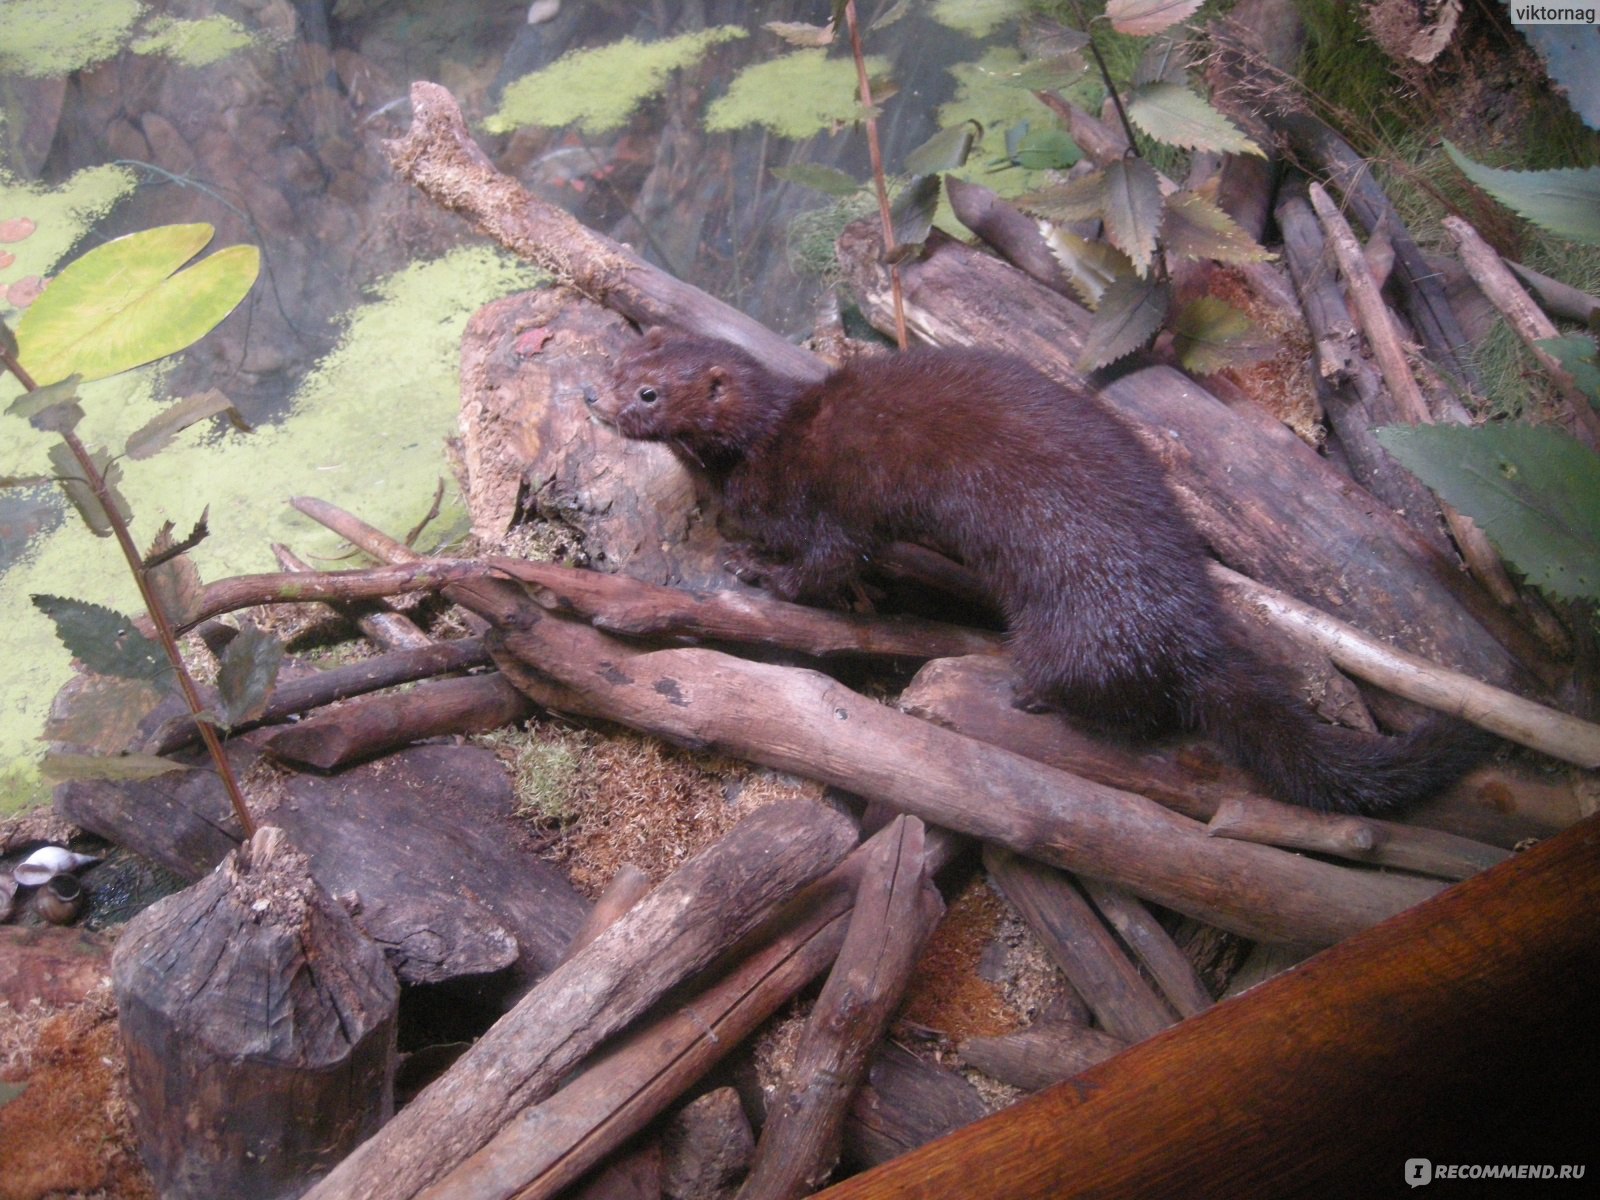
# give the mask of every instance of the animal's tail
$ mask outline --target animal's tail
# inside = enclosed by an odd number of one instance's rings
[[[1322,811],[1375,815],[1389,813],[1444,789],[1485,759],[1497,744],[1493,736],[1454,718],[1436,715],[1402,736],[1390,737],[1341,728],[1322,722],[1267,670],[1262,672],[1246,661],[1235,661],[1210,680],[1199,705],[1199,722],[1203,731],[1252,774],[1272,797]]]

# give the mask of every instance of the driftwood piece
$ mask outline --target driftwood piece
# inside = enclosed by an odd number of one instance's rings
[[[844,1162],[853,1167],[864,1168],[884,1163],[989,1114],[989,1108],[971,1083],[956,1071],[935,1065],[890,1041],[881,1042],[870,1063],[866,1085],[857,1091],[844,1132]]]
[[[1355,816],[1318,813],[1268,800],[1239,797],[1222,803],[1208,825],[1212,836],[1231,837],[1336,856],[1345,859],[1413,871],[1444,879],[1464,879],[1511,856],[1509,851],[1444,832]]]
[[[1418,647],[1425,656],[1497,683],[1524,677],[1517,662],[1488,632],[1488,627],[1536,660],[1541,652],[1525,634],[1512,628],[1491,600],[1344,477],[1265,413],[1228,409],[1192,381],[1164,366],[1124,374],[1101,393],[1161,458],[1181,505],[1222,559],[1240,571],[1345,614],[1346,619],[1376,635]],[[1071,364],[1080,342],[1062,298],[998,262],[958,243],[935,239],[923,259],[903,265],[907,317],[921,338],[943,345],[1005,344],[1057,378],[1076,380]],[[886,319],[876,245],[858,224],[847,229],[839,245],[865,313],[876,322]]]
[[[1182,1018],[1194,1016],[1210,1007],[1213,1002],[1190,962],[1143,903],[1123,889],[1084,875],[1077,881],[1091,902],[1154,979],[1162,994]]]
[[[380,951],[312,877],[308,863],[279,828],[263,827],[223,868],[186,891],[159,901],[130,922],[113,955],[112,973],[141,1153],[164,1197],[270,1197],[293,1195],[384,1123],[392,1111],[399,985]]]
[[[1517,262],[1506,260],[1506,266],[1529,288],[1535,293],[1544,309],[1553,316],[1586,325],[1596,311],[1600,311],[1600,300],[1580,290]]]
[[[775,369],[808,380],[822,377],[822,362],[734,308],[652,266],[628,248],[588,229],[561,209],[532,197],[517,181],[499,173],[470,136],[455,99],[439,85],[419,81],[411,87],[412,125],[404,137],[384,144],[397,173],[444,208],[464,215],[480,232],[641,325],[673,324],[741,345]]]
[[[857,883],[868,855],[879,842],[877,836],[855,850],[844,863],[795,898],[774,923],[778,930],[711,985],[673,1006],[671,1011],[625,1036],[547,1100],[528,1108],[460,1166],[422,1193],[422,1200],[534,1200],[555,1196],[647,1124],[834,960],[844,938]],[[929,837],[934,865],[947,861],[954,851],[954,839],[935,834]]]
[[[968,1038],[959,1045],[959,1053],[964,1062],[1000,1081],[1031,1093],[1070,1078],[1126,1049],[1128,1042],[1111,1034],[1071,1021],[1041,1021],[1027,1028],[1003,1035]]]
[[[848,930],[838,958],[808,1018],[788,1076],[768,1108],[751,1173],[739,1193],[741,1200],[799,1200],[825,1181],[839,1160],[844,1120],[851,1099],[866,1071],[870,1050],[883,1034],[906,987],[921,947],[945,908],[930,881],[925,857],[923,823],[913,817],[901,817],[885,830],[863,867]]]
[[[1600,817],[1595,817],[1248,992],[991,1118],[818,1194],[825,1200],[967,1200],[981,1179],[986,1200],[1102,1195],[1149,1197],[1371,1195],[1393,1190],[1399,1164],[1423,1152],[1436,1162],[1573,1162],[1596,1136],[1595,1063],[1600,1040],[1591,1016],[1600,967]],[[1483,1080],[1495,1080],[1496,1104],[1482,1104]]]
[[[530,714],[533,704],[496,672],[467,678],[427,681],[401,694],[367,695],[294,723],[265,731],[256,740],[262,750],[281,761],[328,771],[433,737],[487,732],[512,724]]]
[[[1204,828],[1140,796],[1108,789],[900,714],[816,673],[748,662],[709,650],[685,649],[641,653],[592,629],[541,614],[529,626],[497,634],[495,654],[503,672],[539,703],[553,705],[573,697],[584,715],[607,717],[685,745],[708,746],[842,787],[944,827],[1007,846],[1018,853],[1122,884],[1147,899],[1259,939],[1327,944],[1432,894],[1432,884],[1348,870],[1205,836]]]
[[[843,817],[811,803],[778,803],[755,812],[720,841],[687,862],[581,952],[547,976],[442,1076],[307,1195],[319,1200],[352,1197],[398,1200],[417,1195],[483,1146],[522,1110],[553,1092],[567,1071],[599,1044],[643,1012],[656,998],[758,926],[784,898],[840,861],[854,842],[854,831]]]
[[[384,947],[397,974],[409,984],[485,973],[515,965],[508,987],[524,990],[556,963],[589,907],[553,866],[516,850],[499,829],[513,805],[504,770],[489,751],[471,747],[416,746],[331,776],[287,775],[254,790],[263,818],[284,829],[311,861],[314,875],[332,893],[357,899],[362,928]],[[58,786],[55,807],[68,819],[193,880],[209,872],[236,844],[228,803],[214,774],[195,770],[138,782],[81,781]],[[233,740],[228,749],[237,773],[249,774],[258,756],[245,740]]]
[[[984,186],[950,176],[946,178],[945,188],[954,213],[963,224],[1008,261],[1037,281],[1065,296],[1077,297],[1068,276],[1046,242],[1037,219],[1029,217]]]
[[[1043,865],[990,846],[984,848],[984,863],[991,881],[1030,925],[1074,989],[1088,1005],[1102,1029],[1125,1041],[1137,1043],[1175,1024],[1176,1017],[1135,968],[1095,912],[1066,876]]]
[[[434,643],[415,649],[395,651],[276,684],[259,719],[236,727],[233,732],[238,733],[358,695],[488,664],[490,659],[480,637]],[[199,738],[192,718],[187,713],[166,722],[146,741],[148,753],[167,754],[194,743]]]

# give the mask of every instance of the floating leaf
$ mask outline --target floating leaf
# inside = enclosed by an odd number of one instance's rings
[[[113,527],[96,491],[84,477],[83,468],[64,441],[51,446],[47,453],[66,496],[95,536],[106,537],[113,535]],[[116,487],[121,475],[121,468],[103,448],[90,451],[90,460],[101,478],[105,491],[117,513],[126,524],[132,519],[131,509]]]
[[[937,209],[941,191],[940,176],[934,174],[920,175],[899,193],[892,208],[891,215],[896,245],[891,250],[891,255],[902,256],[921,247],[928,237]]]
[[[1125,278],[1113,282],[1106,290],[1088,332],[1077,366],[1080,371],[1090,371],[1115,361],[1143,347],[1160,327],[1167,310],[1170,296],[1167,287],[1151,279]]]
[[[1088,307],[1098,309],[1107,288],[1119,278],[1134,278],[1132,263],[1121,252],[1101,241],[1085,239],[1059,226],[1043,230],[1046,242],[1073,288]]]
[[[223,653],[217,681],[221,706],[219,720],[225,726],[231,728],[259,716],[269,697],[284,655],[284,645],[277,639],[246,620]]]
[[[107,242],[77,259],[56,276],[49,289],[26,310],[17,327],[22,361],[39,384],[51,383],[77,371],[88,381],[103,378],[181,350],[205,335],[237,306],[254,282],[259,269],[259,250],[242,244],[217,251],[190,268],[179,270],[212,239],[213,227],[203,224],[160,227]]]
[[[1159,33],[1188,18],[1201,6],[1204,0],[1108,0],[1104,9],[1104,15],[1119,33],[1141,36]]]
[[[129,459],[141,460],[150,457],[171,441],[179,432],[204,419],[222,412],[236,412],[230,399],[215,388],[189,396],[167,408],[128,438],[125,449]]]
[[[1573,378],[1575,385],[1594,403],[1600,406],[1600,356],[1595,339],[1584,334],[1535,340],[1534,344],[1556,359]]]
[[[943,129],[906,155],[903,166],[906,175],[933,174],[958,168],[965,164],[975,142],[983,136],[983,127],[977,120],[967,120],[958,125]]]
[[[47,781],[54,783],[89,780],[134,781],[157,777],[164,774],[192,769],[186,764],[157,756],[139,754],[97,755],[52,752],[46,754],[40,764],[41,773]]]
[[[801,163],[790,166],[772,169],[772,174],[777,178],[833,196],[840,197],[851,195],[861,190],[864,186],[845,173],[833,167],[808,163]]]
[[[80,376],[72,375],[53,384],[27,392],[17,398],[7,409],[8,414],[24,417],[36,429],[46,432],[62,433],[75,429],[85,414],[77,402],[78,386],[81,381]]]
[[[113,610],[83,601],[46,595],[35,595],[30,598],[55,624],[58,636],[70,653],[92,671],[120,678],[154,680],[164,678],[171,669],[160,644],[140,633],[129,618]]]
[[[1484,166],[1466,157],[1446,140],[1444,146],[1451,159],[1473,183],[1519,215],[1559,237],[1589,244],[1600,244],[1600,167],[1574,168],[1540,171],[1503,170]]]
[[[1103,218],[1107,240],[1129,257],[1137,274],[1142,276],[1148,272],[1155,252],[1162,215],[1162,198],[1158,174],[1144,158],[1124,157],[1105,167],[1104,208]]]
[[[1129,119],[1149,136],[1164,143],[1186,149],[1263,155],[1262,151],[1227,118],[1196,93],[1178,85],[1158,82],[1133,89],[1126,106]]]
[[[1066,131],[1054,126],[1033,130],[1026,120],[1006,131],[1006,162],[1027,170],[1055,170],[1072,166],[1082,158],[1083,151]]]
[[[1195,374],[1203,375],[1260,358],[1267,345],[1259,338],[1248,315],[1217,297],[1207,295],[1196,298],[1181,309],[1173,322],[1174,350],[1182,366]]]
[[[1272,260],[1275,256],[1264,248],[1215,203],[1193,191],[1180,191],[1165,198],[1161,235],[1164,248],[1174,256],[1193,259],[1211,259],[1231,263],[1246,263]]]
[[[1504,557],[1538,587],[1559,598],[1600,600],[1600,457],[1566,433],[1552,428],[1510,423],[1479,427],[1455,425],[1391,426],[1376,431],[1381,444],[1449,504],[1476,522]]]

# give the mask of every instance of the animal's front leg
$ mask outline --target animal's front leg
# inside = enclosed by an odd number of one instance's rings
[[[783,599],[825,601],[835,600],[846,586],[856,579],[867,557],[865,546],[831,526],[821,525],[813,528],[813,536],[800,544],[788,547],[791,552],[765,571],[765,584],[772,593]]]

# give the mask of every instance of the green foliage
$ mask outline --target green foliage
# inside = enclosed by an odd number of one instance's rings
[[[1596,406],[1600,406],[1600,351],[1594,338],[1586,335],[1571,335],[1538,340],[1534,344],[1556,359],[1572,377],[1575,384]]]
[[[1205,375],[1261,354],[1264,348],[1248,315],[1217,297],[1204,295],[1184,305],[1173,321],[1174,351],[1184,369],[1198,375]]]
[[[1444,146],[1451,159],[1473,183],[1519,215],[1559,237],[1588,244],[1600,244],[1600,167],[1574,168],[1528,172],[1492,168],[1473,162],[1447,141]]]
[[[1382,428],[1378,440],[1403,464],[1450,504],[1478,523],[1503,556],[1536,585],[1558,598],[1600,601],[1600,458],[1566,433],[1550,428],[1509,423],[1479,427],[1444,425]]]
[[[75,373],[87,380],[99,379],[171,354],[195,342],[231,312],[253,285],[259,270],[259,252],[254,246],[235,246],[216,252],[187,270],[179,270],[214,237],[210,224],[160,227],[107,242],[72,262],[25,312],[17,326],[20,360],[38,385],[48,385]]]
[[[68,598],[36,594],[31,601],[55,623],[59,637],[70,653],[92,671],[118,678],[155,681],[166,678],[171,669],[160,644],[137,631],[131,618],[106,607]]]
[[[242,624],[239,632],[228,644],[221,659],[217,683],[220,700],[219,723],[226,728],[233,728],[259,716],[265,707],[278,673],[284,654],[283,643],[247,621]]]

